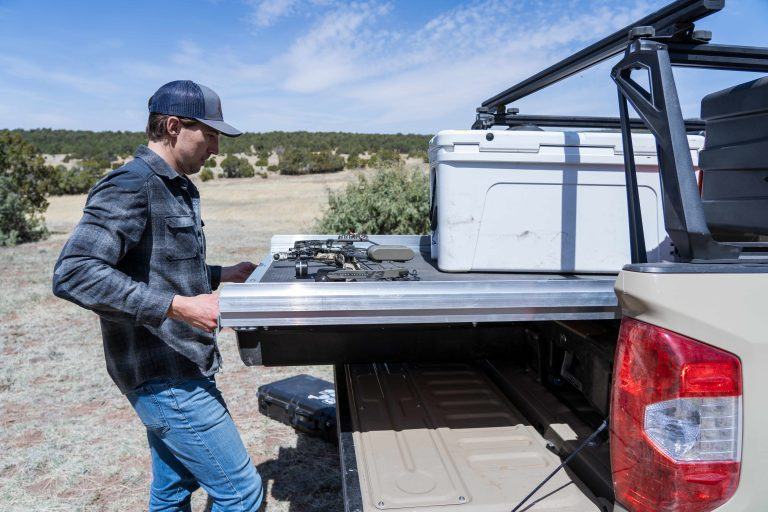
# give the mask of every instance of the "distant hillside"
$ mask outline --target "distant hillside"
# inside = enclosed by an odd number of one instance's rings
[[[221,137],[220,154],[241,153],[252,154],[277,152],[281,154],[283,149],[293,148],[311,151],[332,151],[345,154],[377,153],[384,150],[395,151],[404,154],[420,154],[426,152],[430,136],[414,134],[367,134],[336,132],[290,132],[246,133],[236,139]],[[132,155],[138,145],[146,142],[146,136],[141,132],[98,132],[78,130],[33,129],[35,130],[12,130],[37,147],[38,151],[45,154],[67,154],[80,159],[95,159],[113,161],[118,157]]]

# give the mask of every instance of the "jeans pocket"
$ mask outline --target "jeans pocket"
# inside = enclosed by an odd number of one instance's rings
[[[147,429],[159,435],[163,435],[170,430],[170,426],[163,412],[160,401],[155,393],[150,386],[145,385],[127,395],[128,399],[142,422]]]

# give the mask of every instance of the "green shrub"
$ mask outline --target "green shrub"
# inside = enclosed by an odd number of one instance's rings
[[[32,145],[24,141],[20,135],[0,129],[0,246],[9,246],[21,243],[35,241],[45,238],[48,234],[42,215],[47,208],[46,194],[50,185],[51,168],[45,165],[43,159]]]
[[[211,169],[209,168],[205,168],[201,170],[200,175],[200,179],[204,182],[206,182],[214,179],[215,177]]]
[[[322,151],[312,154],[311,163],[312,163],[310,173],[319,173],[338,172],[344,169],[345,161],[343,157],[339,155],[337,155],[330,151]]]
[[[386,167],[394,165],[398,165],[401,161],[400,157],[400,153],[394,150],[383,150],[372,155],[368,160],[368,166],[375,168]]]
[[[373,234],[426,234],[428,229],[428,180],[421,170],[408,170],[400,166],[392,166],[379,169],[370,179],[359,175],[357,182],[349,184],[343,192],[328,192],[328,208],[323,217],[316,225],[315,231],[322,233],[345,233],[350,232]]]
[[[278,166],[281,174],[290,175],[294,175],[318,173],[337,172],[343,170],[345,163],[344,158],[329,151],[310,152],[306,150],[296,149],[286,149],[280,158],[280,162]]]
[[[287,149],[280,155],[279,160],[278,169],[281,175],[293,175],[308,174],[310,165],[310,152],[304,149]]]
[[[53,173],[49,190],[50,194],[55,195],[84,194],[88,192],[111,168],[111,163],[107,161],[90,159],[92,160],[84,160],[81,165],[68,169],[63,166],[57,166]]]
[[[265,158],[260,158],[256,161],[255,165],[260,167],[264,167],[268,166],[268,160]]]
[[[216,159],[211,157],[206,160],[203,167],[206,168],[212,168],[216,167]]]
[[[256,175],[257,175],[263,179],[267,179],[269,175],[268,174],[266,171],[261,171],[256,173]]]
[[[227,178],[246,178],[255,176],[255,171],[253,167],[246,158],[242,158],[230,155],[228,155],[221,163],[221,167],[223,172],[223,176]]]
[[[408,157],[411,158],[416,158],[420,159],[423,163],[428,163],[429,159],[428,154],[426,150],[413,150],[408,153]]]
[[[277,165],[270,165],[267,167],[267,171],[272,172],[278,172],[279,168]]]
[[[360,167],[360,159],[358,155],[359,154],[350,154],[347,159],[346,162],[345,167],[348,169],[355,169]]]

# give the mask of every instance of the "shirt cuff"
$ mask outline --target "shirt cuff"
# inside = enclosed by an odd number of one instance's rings
[[[214,265],[209,265],[208,268],[210,278],[211,288],[212,290],[216,290],[219,286],[221,282],[222,266]]]
[[[151,290],[147,290],[145,297],[139,309],[136,320],[137,325],[148,325],[154,327],[160,327],[166,318],[169,309],[174,296],[174,294],[169,292],[162,292]]]

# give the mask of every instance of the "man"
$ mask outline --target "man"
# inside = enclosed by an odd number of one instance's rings
[[[230,267],[210,266],[205,263],[205,242],[198,189],[187,177],[199,171],[207,158],[218,152],[218,134],[234,137],[242,133],[223,121],[219,97],[213,90],[190,81],[175,81],[164,85],[149,99],[148,144],[137,149],[135,159],[101,179],[90,191],[82,218],[65,245],[54,269],[53,293],[99,314],[108,373],[128,399],[147,430],[153,474],[148,510],[190,510],[190,494],[201,485],[213,502],[213,511],[255,511],[263,502],[262,482],[247,453],[214,380],[221,358],[215,339],[219,313],[218,294],[213,292],[222,281],[243,282],[256,267],[248,261]]]

